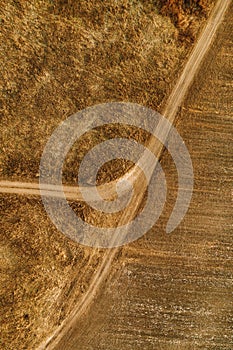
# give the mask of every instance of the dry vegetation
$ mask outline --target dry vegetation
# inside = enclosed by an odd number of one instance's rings
[[[160,5],[160,12],[165,15],[170,16],[173,22],[180,30],[180,35],[189,40],[194,38],[195,34],[192,27],[195,20],[197,16],[204,16],[206,17],[209,11],[211,6],[212,0],[166,0],[162,1],[159,1]]]
[[[73,304],[84,291],[91,278],[94,270],[99,264],[100,251],[92,257],[93,249],[79,246],[58,232],[44,212],[41,202],[38,198],[28,198],[13,196],[1,196],[0,205],[2,214],[1,221],[2,230],[1,234],[0,253],[0,326],[1,331],[0,344],[0,350],[33,349],[36,343],[52,332],[54,326],[59,324],[71,310]],[[70,299],[70,307],[62,301]]]
[[[158,110],[169,92],[189,50],[189,44],[197,33],[199,24],[204,17],[204,1],[190,1],[191,7],[180,1],[125,0],[119,1],[108,0],[95,2],[88,0],[71,1],[35,0],[30,1],[18,0],[2,0],[0,7],[0,56],[1,64],[0,87],[1,129],[2,137],[1,170],[2,178],[13,179],[37,179],[40,157],[45,144],[55,127],[63,120],[72,114],[88,106],[109,101],[126,101],[135,102]],[[98,265],[99,251],[93,258],[88,248],[78,247],[56,231],[44,214],[40,201],[35,199],[19,199],[14,196],[2,196],[1,209],[5,216],[0,248],[1,304],[2,333],[0,343],[0,348],[10,350],[33,349],[40,340],[62,321],[70,310],[66,308],[62,310],[62,298],[77,297],[84,291],[94,268]],[[92,145],[114,133],[112,129],[103,129],[98,133],[94,132],[79,142],[80,153],[69,154],[64,170],[64,179],[69,182],[75,181],[78,162],[86,151],[87,144]],[[89,277],[85,274],[85,281],[81,280],[80,271],[85,271],[85,265],[89,266]],[[102,171],[99,181],[105,180],[109,180],[106,171]],[[131,131],[136,138],[143,139],[144,135]],[[122,173],[122,163],[118,163],[118,174]],[[85,207],[76,207],[82,214]],[[119,131],[124,135],[126,131]],[[56,314],[52,311],[56,308]]]
[[[46,141],[56,126],[71,114],[88,106],[109,101],[126,101],[135,102],[158,110],[163,100],[173,84],[183,59],[188,51],[187,42],[180,39],[181,30],[173,25],[169,19],[160,15],[159,11],[170,14],[159,1],[157,5],[152,1],[128,0],[117,2],[111,0],[94,2],[90,1],[51,1],[47,0],[27,1],[2,0],[0,12],[1,40],[0,56],[1,64],[1,90],[0,94],[2,121],[2,176],[14,178],[37,178],[40,157]],[[196,32],[201,19],[186,13],[186,17],[191,19]],[[83,141],[80,154],[87,145]]]

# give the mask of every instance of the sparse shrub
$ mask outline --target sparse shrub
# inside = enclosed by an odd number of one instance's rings
[[[173,23],[179,28],[180,32],[180,36],[187,39],[192,40],[194,39],[192,32],[192,22],[195,17],[207,16],[213,0],[162,0],[158,3],[160,3],[160,10],[161,14],[165,15],[170,17]]]

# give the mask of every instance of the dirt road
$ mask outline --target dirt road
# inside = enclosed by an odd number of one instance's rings
[[[102,274],[96,279],[94,284],[72,319],[51,340],[48,349],[84,350],[89,349],[191,349],[230,349],[232,345],[232,318],[233,314],[232,295],[232,263],[233,259],[232,240],[231,186],[233,177],[232,170],[232,104],[229,89],[232,80],[230,74],[232,66],[231,53],[232,42],[230,35],[232,27],[231,12],[229,11],[218,36],[188,95],[183,107],[177,127],[189,145],[196,175],[196,182],[193,201],[189,212],[180,228],[171,236],[164,235],[163,226],[169,215],[169,206],[160,224],[139,241],[124,248],[122,257],[114,266],[119,268],[112,280],[105,281],[101,288],[98,281],[103,280],[108,271],[108,262]],[[167,153],[162,160],[162,165],[171,176],[170,185],[174,187],[175,173]],[[98,296],[90,309],[86,309],[98,288],[100,288]],[[176,193],[174,188],[170,198],[174,200]]]
[[[225,1],[223,5],[219,0],[199,40],[196,45],[194,50],[185,68],[183,73],[171,95],[164,113],[169,120],[173,122],[178,108],[181,104],[194,77],[197,72],[201,62],[208,50],[219,25],[221,22],[226,11],[230,4],[230,1]],[[106,253],[100,268],[96,273],[88,290],[78,304],[68,320],[66,320],[56,332],[40,346],[40,349],[55,349],[53,348],[62,349],[64,348],[69,349],[77,349],[76,344],[82,337],[82,333],[81,335],[77,333],[79,319],[81,315],[87,308],[93,300],[101,284],[108,272],[117,250],[116,248]]]

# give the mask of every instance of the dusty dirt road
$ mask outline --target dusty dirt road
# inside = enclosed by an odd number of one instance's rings
[[[142,348],[155,349],[154,341],[157,339],[159,346],[166,346],[163,348],[175,348],[177,342],[179,348],[201,348],[203,344],[209,348],[213,348],[214,341],[223,348],[230,342],[229,326],[226,326],[226,332],[225,336],[222,335],[222,328],[220,331],[216,328],[220,326],[222,312],[230,306],[230,292],[228,272],[228,267],[223,273],[225,280],[226,287],[225,296],[225,304],[222,305],[218,295],[213,296],[211,288],[214,277],[219,282],[215,285],[216,289],[224,281],[217,276],[217,272],[224,262],[220,259],[217,265],[215,265],[211,256],[211,249],[220,248],[220,240],[214,226],[212,226],[211,237],[210,242],[206,237],[203,245],[203,237],[195,238],[194,231],[195,231],[193,219],[188,218],[187,227],[179,232],[181,240],[179,243],[175,243],[173,239],[160,237],[160,241],[158,245],[162,245],[163,249],[154,249],[154,237],[151,242],[151,233],[148,235],[150,244],[144,239],[139,243],[135,243],[130,247],[126,247],[122,266],[128,265],[124,268],[119,267],[119,281],[115,280],[111,281],[106,284],[107,292],[101,291],[100,295],[90,312],[87,316],[80,319],[81,316],[93,300],[99,288],[101,283],[107,275],[117,249],[106,254],[100,269],[97,272],[88,290],[73,312],[69,320],[66,320],[62,326],[47,341],[41,345],[40,349],[89,349],[93,347],[100,349],[108,347],[109,349],[124,346],[126,348]],[[158,294],[160,289],[155,289],[158,299],[162,298],[162,294],[169,302],[167,307],[161,300],[161,306],[154,299],[154,305],[151,301],[149,311],[144,314],[143,322],[146,323],[146,313],[151,312],[160,307],[162,308],[161,315],[165,316],[166,312],[163,310],[169,309],[168,322],[169,326],[167,331],[170,336],[162,340],[160,334],[161,334],[157,322],[154,318],[152,322],[156,323],[155,334],[147,335],[153,333],[150,326],[146,332],[145,325],[143,326],[134,328],[134,334],[139,334],[140,336],[131,337],[126,345],[125,334],[127,333],[129,338],[129,330],[124,329],[119,320],[120,314],[111,309],[119,322],[113,322],[113,315],[109,311],[111,300],[116,309],[120,299],[122,305],[122,309],[126,314],[125,321],[132,322],[132,315],[127,310],[130,306],[131,301],[130,297],[124,300],[125,291],[130,294],[125,288],[132,282],[130,275],[135,277],[141,287],[140,294],[144,290],[145,295],[142,298],[146,297],[145,286],[142,280],[143,276],[143,268],[152,277],[157,275],[152,272],[155,266],[160,268],[165,275],[169,278],[176,273],[180,273],[180,268],[184,267],[183,280],[176,281],[176,283],[185,283],[181,281],[186,279],[191,286],[189,292],[191,297],[183,298],[183,304],[177,300],[178,288],[176,284],[174,294],[176,304],[171,302],[171,295],[164,293]],[[227,1],[223,4],[219,1],[212,16],[205,29],[204,33],[201,37],[180,79],[169,100],[168,106],[165,110],[165,115],[172,121],[197,70],[201,61],[208,50],[209,46],[225,12],[231,1]],[[200,275],[201,270],[193,271],[194,265],[199,259],[206,268],[210,283],[204,293],[203,300],[196,300],[197,307],[192,306],[193,296],[200,293],[199,286],[196,284],[199,276],[202,284],[203,282]],[[179,324],[181,324],[181,329],[187,327],[187,324],[183,325],[185,317],[181,314],[189,314],[193,321],[189,325],[193,329],[197,327],[189,336],[187,331],[186,340],[180,336],[177,341],[172,343],[172,339],[175,338],[175,330],[173,336],[170,328],[172,324],[171,313]],[[217,197],[218,192],[214,184],[208,184],[210,188],[196,188],[194,204],[200,203],[208,192],[213,196],[212,200]],[[202,109],[205,104],[203,100],[203,90],[201,96],[197,91],[195,101],[199,101],[198,106],[191,107],[193,111],[198,114]],[[221,216],[222,210],[225,210],[229,219],[229,212],[224,203],[221,208],[220,207],[217,215],[222,219],[224,233],[228,224],[225,216]],[[222,118],[222,122],[218,126],[220,131],[225,137],[229,136],[229,132],[224,130],[224,126],[228,118]],[[207,224],[213,220],[213,213],[209,212],[206,222],[203,221],[203,228],[200,224],[200,232],[207,229]],[[134,281],[132,284],[136,289],[135,295],[132,291],[133,300],[133,304],[132,308],[136,307],[135,301],[140,297],[137,293],[137,289]],[[204,64],[213,61],[216,52],[211,52],[205,59]],[[181,119],[184,129],[193,126],[193,122],[190,118],[188,123]],[[206,328],[202,338],[198,343],[199,332],[202,327]],[[170,246],[171,254],[165,253],[165,240]],[[214,85],[210,91],[210,98],[216,99]],[[228,15],[222,28],[230,23],[230,16],[228,11]],[[194,206],[193,218],[198,217],[198,208]],[[209,327],[206,322],[210,321],[208,317],[208,312],[214,319]],[[201,89],[196,82],[190,91]],[[114,288],[120,289],[121,292],[112,293],[108,291]],[[209,302],[213,303],[212,309],[205,307],[205,303]],[[202,139],[202,146],[208,150],[208,144]],[[172,294],[171,281],[170,279],[165,288],[169,287]],[[230,319],[231,312],[230,308],[226,319],[226,323]],[[197,170],[201,171],[201,165],[198,169],[198,158],[195,158]],[[203,72],[203,68],[197,77],[201,83],[203,83],[200,76]],[[110,331],[111,335],[111,342],[106,338]],[[169,163],[164,156],[165,168]],[[147,296],[148,300],[155,297],[152,294]],[[188,232],[191,232],[190,241],[188,244]],[[196,275],[194,280],[190,277],[190,273]],[[173,271],[171,266],[172,259],[175,265]],[[220,114],[220,110],[216,108],[214,113]],[[105,323],[113,323],[113,329]],[[183,110],[191,109],[185,104]],[[216,171],[220,165],[216,160]],[[103,314],[102,310],[106,311],[105,317],[100,315]],[[229,43],[223,39],[223,44],[227,45]],[[160,264],[158,258],[164,260]],[[211,262],[208,269],[207,261]],[[219,68],[219,62],[216,62],[217,68]],[[194,248],[194,251],[190,253],[189,250]],[[217,341],[215,340],[216,336],[215,331],[217,331]],[[231,113],[227,109],[224,113]],[[144,260],[148,258],[149,264]],[[200,181],[201,175],[196,180]],[[223,235],[224,239],[230,238]],[[145,299],[144,308],[147,306]],[[157,314],[161,311],[156,310]],[[194,140],[196,134],[193,134]],[[115,336],[120,333],[119,337]],[[224,37],[224,33],[220,34]],[[188,77],[187,81],[184,77]],[[145,334],[140,335],[140,332]],[[191,136],[189,131],[188,135]]]

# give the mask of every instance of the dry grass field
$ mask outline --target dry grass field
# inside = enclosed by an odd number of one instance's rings
[[[88,106],[111,101],[126,101],[138,103],[159,110],[161,104],[170,90],[190,48],[190,35],[180,37],[181,30],[174,25],[168,17],[159,14],[159,6],[155,6],[152,1],[134,1],[126,0],[118,3],[114,1],[97,1],[94,6],[93,1],[57,1],[41,0],[25,2],[26,1],[2,0],[0,9],[1,23],[1,46],[0,50],[1,70],[1,112],[3,117],[1,123],[2,139],[1,172],[3,177],[9,179],[35,179],[38,175],[40,156],[47,140],[56,126],[72,114]],[[79,143],[79,153],[71,155],[64,171],[64,177],[71,182],[76,175],[75,166],[87,148],[86,143],[101,140],[108,136],[100,132]],[[206,17],[186,14],[187,20],[192,18],[192,32],[197,33],[200,23]],[[186,21],[183,26],[187,26]]]
[[[124,248],[120,248],[106,282],[97,297],[95,306],[88,311],[76,326],[77,335],[62,339],[57,349],[78,350],[101,349],[231,349],[233,345],[232,318],[232,240],[230,234],[232,227],[231,203],[232,161],[232,97],[228,89],[232,83],[230,73],[232,67],[231,16],[230,10],[206,59],[177,118],[177,127],[188,146],[194,163],[195,179],[194,196],[188,215],[173,236],[165,236],[163,228],[176,194],[176,173],[168,154],[163,155],[162,164],[169,177],[169,191],[168,204],[158,225],[142,239]],[[37,181],[41,154],[47,140],[57,125],[72,114],[88,106],[109,101],[124,101],[135,102],[161,111],[191,49],[200,27],[208,14],[211,2],[191,1],[189,7],[173,1],[96,1],[65,1],[39,0],[29,1],[3,0],[0,5],[1,67],[0,83],[1,133],[1,179]],[[0,248],[0,350],[33,350],[64,320],[87,289],[94,274],[100,265],[104,250],[79,246],[58,232],[47,216],[39,198],[10,195],[1,195],[2,226]],[[75,146],[66,161],[64,169],[64,181],[73,184],[76,180],[79,163],[87,149],[114,134],[125,135],[129,131],[104,128],[84,136]],[[113,167],[109,166],[100,173],[100,184],[125,172],[131,164],[118,161]],[[82,218],[91,214],[83,203],[70,203]],[[145,140],[145,135],[130,128],[136,139]]]

